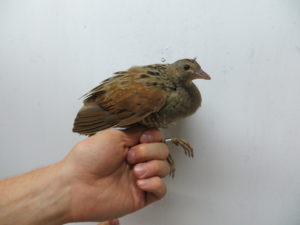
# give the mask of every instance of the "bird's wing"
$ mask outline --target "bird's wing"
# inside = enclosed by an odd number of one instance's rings
[[[74,123],[73,131],[83,134],[92,134],[104,129],[115,126],[127,126],[139,122],[151,113],[159,111],[166,104],[167,92],[163,87],[163,82],[156,78],[152,77],[144,71],[136,69],[121,72],[117,72],[115,76],[108,79],[98,86],[86,94],[85,104],[78,113]]]

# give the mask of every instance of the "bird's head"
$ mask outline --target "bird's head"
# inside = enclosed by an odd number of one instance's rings
[[[172,65],[175,69],[179,80],[181,80],[185,82],[190,82],[194,79],[204,79],[209,80],[211,79],[209,75],[201,69],[200,65],[197,63],[196,58],[192,59],[182,59],[175,62]]]

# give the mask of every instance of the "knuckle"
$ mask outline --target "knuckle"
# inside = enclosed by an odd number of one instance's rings
[[[158,199],[160,199],[164,197],[166,193],[166,187],[164,183],[160,177],[155,177],[155,186],[157,190],[157,195]]]
[[[157,188],[161,187],[163,184],[163,182],[161,178],[157,176],[155,177],[153,177],[154,186]]]
[[[162,169],[162,166],[161,161],[157,160],[154,160],[152,163],[152,173],[155,174],[160,174]]]
[[[160,177],[163,177],[169,174],[171,170],[170,166],[169,165],[166,161],[160,161],[157,166],[156,171],[156,173],[160,175]]]
[[[166,161],[164,161],[164,163],[166,170],[166,175],[170,173],[171,172],[171,168],[169,163]]]
[[[162,145],[162,150],[163,158],[166,159],[170,153],[169,147],[166,145],[168,144],[162,143],[163,147]]]
[[[138,160],[145,159],[146,157],[147,148],[145,144],[141,144],[135,147],[137,148],[134,149],[135,153],[135,155]]]

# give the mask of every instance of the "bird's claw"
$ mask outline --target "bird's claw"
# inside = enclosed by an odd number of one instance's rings
[[[168,164],[169,162],[170,168],[170,172],[169,174],[173,179],[175,175],[175,163],[171,155],[169,154],[168,158],[167,159]]]
[[[183,148],[185,155],[187,155],[189,157],[194,157],[194,153],[193,148],[187,141],[181,138],[168,138],[163,141],[165,142],[171,142],[177,146],[179,146]]]
[[[187,155],[189,157],[193,157],[194,155],[192,146],[185,140],[180,138],[168,138],[164,139],[165,144],[166,143],[171,142],[177,146],[179,146],[183,148],[185,155]],[[175,175],[175,163],[170,153],[167,159],[168,164],[169,162],[170,168],[170,175],[173,179]]]

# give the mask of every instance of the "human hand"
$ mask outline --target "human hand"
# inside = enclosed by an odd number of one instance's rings
[[[124,131],[111,129],[102,131],[93,136],[86,139],[75,146],[69,154],[62,162],[64,168],[68,170],[71,191],[70,210],[70,217],[73,222],[80,221],[100,221],[119,217],[137,210],[163,197],[166,192],[166,187],[161,178],[169,174],[170,168],[166,160],[169,153],[168,147],[163,143],[161,143],[162,137],[160,132],[157,129],[134,128]]]

